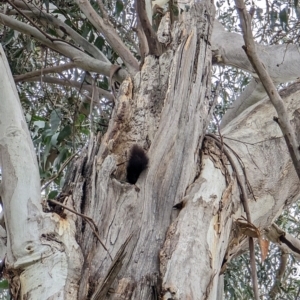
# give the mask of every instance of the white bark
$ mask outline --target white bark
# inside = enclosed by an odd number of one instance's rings
[[[295,63],[295,62],[299,60],[299,49],[297,45],[293,44],[273,45],[275,46],[256,44],[257,49],[256,49],[261,61],[263,61],[265,67],[275,83],[286,82],[296,79],[299,75],[299,69]],[[214,28],[212,36],[212,50],[217,52],[219,59],[219,63],[226,65],[237,67],[255,75],[255,73],[242,47],[244,44],[243,36],[237,33],[227,32],[221,24],[216,19],[214,23]]]
[[[80,298],[86,298],[91,280],[98,282],[100,287],[107,276],[111,282],[110,287],[115,290],[109,297],[105,292],[102,299],[119,299],[122,295],[126,299],[148,299],[154,295],[160,295],[161,290],[158,254],[163,243],[168,226],[178,213],[172,206],[182,200],[187,188],[199,174],[199,151],[206,126],[209,107],[211,56],[210,47],[201,36],[210,37],[211,25],[206,14],[213,14],[213,8],[210,3],[200,4],[184,16],[185,20],[176,24],[176,31],[184,33],[173,39],[175,51],[168,51],[159,58],[147,57],[140,73],[135,76],[134,80],[126,79],[121,86],[114,114],[106,134],[102,141],[98,151],[96,143],[72,172],[74,179],[66,184],[74,186],[74,198],[77,208],[97,221],[101,237],[114,258],[117,252],[131,233],[135,233],[131,246],[126,250],[125,261],[116,278],[112,278],[109,271],[111,264],[107,252],[99,245],[95,245],[91,231],[78,220],[78,238],[82,246],[84,255],[87,259],[80,286]],[[137,183],[137,187],[124,182],[126,172],[125,165],[121,163],[128,159],[128,151],[133,143],[138,143],[148,150],[150,161],[148,169],[142,173]],[[96,164],[94,160],[94,153],[97,153]]]
[[[232,233],[233,221],[244,214],[240,199],[236,181],[233,176],[226,189],[224,173],[224,168],[214,152],[214,148],[210,146],[204,153],[202,160],[202,171],[200,176],[187,190],[184,199],[185,204],[178,217],[169,228],[164,247],[161,253],[161,270],[163,277],[163,283],[164,299],[216,299],[220,268],[225,257],[228,262],[245,244],[241,236],[237,239]],[[248,199],[253,224],[261,229],[268,227],[280,213],[285,206],[298,200],[300,195],[299,181],[290,158],[286,145],[278,125],[273,121],[274,109],[270,101],[266,100],[258,103],[245,111],[222,131],[224,141],[238,154],[245,166],[247,177],[253,190],[256,202],[249,192]],[[299,100],[300,90],[285,97],[288,106],[290,118],[296,125],[295,110],[300,108]],[[242,169],[239,174],[243,176]],[[237,244],[233,244],[234,238]],[[296,87],[299,90],[300,84]]]
[[[222,120],[222,127],[223,127],[240,114],[243,110],[259,101],[267,95],[252,67],[242,47],[244,44],[243,35],[226,31],[219,21],[215,20],[214,24],[214,28],[212,36],[212,47],[217,63],[236,67],[244,70],[252,74],[254,78],[241,95],[226,112]],[[299,48],[296,44],[288,44],[271,46],[256,44],[256,50],[259,57],[275,84],[289,82],[295,80],[299,77],[299,70],[297,62],[300,58],[299,53]]]
[[[3,202],[7,241],[6,267],[14,274],[11,284],[11,288],[15,292],[14,297],[18,295],[23,299],[75,299],[77,294],[76,286],[79,279],[78,271],[81,263],[81,252],[74,239],[75,229],[73,216],[68,214],[65,220],[54,214],[44,214],[42,210],[39,172],[34,149],[27,127],[12,76],[2,46],[0,51],[0,69],[2,75],[0,79],[0,92],[1,96],[0,107],[1,116],[0,131],[0,147],[2,178],[2,190],[1,195]]]
[[[254,78],[252,78],[250,82],[242,93],[234,102],[226,112],[223,117],[221,123],[221,128],[223,128],[231,121],[244,111],[244,110],[258,102],[267,97],[267,94],[261,82]]]

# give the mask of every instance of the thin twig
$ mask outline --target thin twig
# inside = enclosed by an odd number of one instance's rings
[[[111,259],[113,261],[112,257],[108,250],[104,244],[101,240],[101,239],[97,232],[98,232],[98,229],[96,224],[93,219],[72,209],[69,207],[55,200],[49,199],[47,200],[52,203],[62,207],[67,210],[68,210],[73,213],[80,216],[84,219],[86,220],[86,221],[90,226],[93,232],[99,241],[102,246],[106,251]]]
[[[48,13],[44,12],[41,8],[31,3],[31,4],[21,0],[14,0],[14,4],[20,9],[22,9],[23,13],[29,17],[33,17],[41,24],[45,27],[49,24],[51,26],[60,30],[64,35],[69,35],[73,40],[76,43],[89,53],[95,58],[103,61],[108,63],[109,61],[101,51],[95,46],[90,43],[83,37],[77,32],[58,18],[56,18]],[[11,14],[15,13],[13,10],[8,13]]]
[[[77,152],[72,155],[65,161],[60,169],[57,173],[57,174],[51,177],[48,182],[44,184],[41,188],[41,192],[42,191],[50,185],[50,183],[54,181],[61,173],[65,168],[71,161],[79,152],[80,150],[77,151]]]
[[[247,195],[244,183],[242,179],[237,171],[237,168],[235,163],[229,152],[226,148],[222,146],[221,142],[219,141],[217,137],[215,137],[211,134],[207,135],[206,134],[205,138],[210,140],[214,141],[221,150],[222,148],[224,153],[228,159],[232,168],[236,175],[237,181],[239,185],[241,192],[241,200],[244,208],[245,214],[246,212],[247,221],[251,223],[251,219],[250,212],[247,199]]]
[[[76,68],[76,64],[73,62],[69,63],[62,65],[46,68],[44,68],[30,72],[20,75],[17,75],[13,76],[15,82],[25,81],[30,78],[34,77],[51,73],[58,73],[69,69]]]
[[[254,293],[255,299],[258,300],[260,299],[259,295],[258,284],[256,266],[255,257],[254,240],[252,237],[249,237],[249,247],[250,255],[251,273],[252,281]]]
[[[253,143],[251,143],[243,141],[238,140],[233,138],[228,138],[230,137],[223,136],[224,139],[226,139],[241,143],[253,146],[254,145],[255,145],[269,141],[280,139],[284,138],[283,137],[283,136],[278,137],[274,137],[267,139],[263,140]]]
[[[34,27],[38,30],[48,39],[52,42],[53,42],[53,38],[47,34],[47,33],[42,30],[27,16],[13,3],[9,0],[6,1],[11,5],[11,6],[15,8],[17,12],[21,15]]]
[[[288,260],[289,254],[289,253],[281,249],[280,263],[278,268],[275,281],[271,289],[269,294],[271,299],[275,299],[276,297],[280,292],[280,287],[282,280],[283,276],[285,272]],[[299,299],[297,296],[295,299]]]
[[[256,200],[256,198],[253,191],[252,187],[248,179],[245,166],[242,160],[235,150],[226,143],[222,142],[228,149],[230,149],[237,159],[238,160],[243,172],[245,179],[245,181],[250,192],[253,196],[254,200]],[[247,145],[246,146],[247,148]]]

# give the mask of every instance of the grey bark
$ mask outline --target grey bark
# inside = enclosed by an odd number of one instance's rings
[[[188,186],[192,184],[200,172],[199,153],[208,119],[210,92],[210,80],[211,60],[210,47],[208,43],[212,30],[212,24],[206,14],[210,12],[212,18],[214,10],[210,3],[196,4],[194,9],[184,15],[184,21],[177,24],[177,31],[184,32],[182,36],[177,36],[173,41],[173,47],[176,51],[168,51],[158,59],[151,57],[147,57],[142,69],[132,80],[128,78],[122,84],[115,112],[106,135],[101,140],[101,146],[93,145],[71,173],[75,175],[66,185],[75,184],[73,197],[76,209],[98,221],[100,235],[113,258],[130,234],[134,233],[131,243],[133,244],[124,259],[125,262],[112,286],[112,293],[104,299],[119,299],[120,295],[127,299],[157,299],[162,292],[162,279],[160,275],[159,252],[163,245],[168,227],[179,212],[172,207],[183,199]],[[89,293],[89,282],[93,281],[101,285],[111,265],[110,258],[100,244],[95,245],[95,239],[90,229],[79,219],[77,236],[86,259],[79,291],[80,299],[84,299]],[[149,167],[140,177],[135,187],[125,182],[125,164],[120,164],[128,159],[128,152],[133,143],[141,144],[147,151],[150,159]]]
[[[173,32],[172,49],[159,58],[147,57],[142,69],[132,81],[129,77],[123,82],[114,114],[107,133],[101,140],[101,144],[91,143],[87,151],[69,173],[68,187],[74,186],[73,198],[76,209],[97,221],[100,236],[114,259],[128,237],[132,237],[119,262],[112,264],[108,254],[96,240],[92,232],[81,218],[77,220],[77,235],[85,260],[79,292],[79,299],[83,299],[97,290],[107,299],[159,299],[216,299],[218,292],[218,283],[223,261],[229,261],[245,247],[243,236],[237,235],[235,220],[244,213],[235,176],[228,167],[221,152],[208,142],[199,156],[210,110],[209,99],[210,46],[206,43],[212,30],[204,12],[213,11],[209,4],[200,4],[183,15],[184,22],[178,23]],[[281,134],[273,120],[274,111],[271,105],[265,100],[244,111],[239,117],[223,129],[224,141],[239,155],[246,167],[248,179],[255,195],[248,193],[251,216],[254,225],[260,228],[270,225],[286,205],[299,198],[298,180]],[[150,160],[149,168],[142,174],[135,187],[125,182],[125,165],[130,147],[136,142],[147,150]],[[287,93],[285,97],[288,104],[289,117],[297,127],[297,102],[295,97]],[[182,210],[174,210],[173,205],[182,202]],[[239,172],[243,178],[242,168]]]

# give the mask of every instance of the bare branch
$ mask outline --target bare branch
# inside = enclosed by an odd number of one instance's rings
[[[295,80],[299,77],[299,70],[298,65],[294,63],[299,58],[299,46],[295,44],[265,45],[255,43],[256,51],[258,55],[264,63],[266,69],[268,70],[269,74],[275,83],[280,83]],[[255,75],[255,70],[247,58],[245,52],[242,48],[244,44],[243,36],[238,33],[226,31],[222,24],[218,20],[214,20],[214,29],[212,33],[212,41],[211,39],[214,63],[222,65],[228,65],[242,69],[254,75]]]
[[[300,257],[300,240],[287,233],[284,231],[274,223],[268,228],[265,228],[265,231],[266,235],[270,241],[277,244],[282,250],[293,254],[298,260]]]
[[[50,48],[58,52],[71,59],[76,65],[78,67],[86,71],[95,72],[108,76],[110,75],[111,64],[100,61],[91,57],[85,53],[66,43],[59,41],[53,41],[53,42],[48,39],[40,32],[35,28],[29,25],[12,18],[1,13],[0,14],[0,23],[20,32],[28,35],[34,38],[38,41]],[[120,69],[117,74],[117,80],[121,82],[125,79],[128,74],[124,69]]]
[[[109,16],[107,12],[104,7],[102,0],[97,0],[97,2],[99,6],[100,11],[102,15],[102,17],[105,22],[108,22],[109,20]]]
[[[135,28],[130,28],[132,29],[128,31],[123,25],[117,22],[111,18],[110,19],[110,20],[113,24],[114,27],[117,28],[120,33],[125,37],[127,41],[129,41],[132,46],[135,50],[138,55],[140,55],[140,50],[138,45],[131,35],[131,31],[137,32]]]
[[[267,96],[266,92],[261,82],[254,78],[252,78],[250,82],[246,87],[244,91],[241,94],[234,102],[231,106],[230,109],[227,110],[222,119],[220,127],[223,128],[231,121],[239,115],[246,109],[252,105],[263,99]]]
[[[129,50],[124,44],[113,27],[108,20],[103,20],[97,13],[91,5],[88,0],[75,0],[81,10],[97,30],[102,33],[110,45],[118,54],[124,62],[128,69],[130,74],[134,75],[139,69],[139,65],[137,61]]]
[[[247,217],[247,221],[251,224],[251,218],[249,206],[248,202],[248,198],[246,190],[246,187],[244,182],[237,171],[237,168],[234,161],[231,156],[229,152],[218,139],[215,135],[211,134],[207,134],[204,138],[212,139],[220,149],[226,156],[232,168],[235,173],[239,186],[241,193],[241,201],[245,212]],[[259,300],[259,294],[258,289],[257,276],[255,260],[255,256],[254,241],[252,237],[249,237],[250,262],[251,264],[251,274],[254,292],[255,298],[257,300]]]
[[[141,64],[143,64],[146,56],[149,52],[149,49],[147,39],[141,25],[139,18],[138,18],[137,22],[137,26],[136,30],[139,42],[140,53],[141,57]]]
[[[53,176],[41,187],[41,191],[45,190],[51,183],[52,182],[57,178],[58,178],[58,177],[68,165],[73,159],[80,151],[81,149],[71,155],[63,164],[58,172]]]
[[[243,35],[245,43],[244,49],[252,65],[260,79],[279,117],[275,119],[279,125],[283,134],[290,154],[295,168],[299,178],[300,178],[300,153],[298,148],[299,146],[297,142],[295,134],[289,120],[286,107],[277,90],[273,82],[266,69],[260,60],[256,52],[256,49],[251,29],[251,17],[247,12],[243,0],[235,0],[237,11],[239,15],[243,32]]]

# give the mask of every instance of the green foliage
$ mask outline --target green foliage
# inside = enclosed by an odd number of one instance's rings
[[[5,300],[10,300],[12,299],[10,295],[9,288],[9,284],[7,280],[6,279],[2,279],[1,281],[0,279],[0,299]]]
[[[117,16],[121,16],[120,15],[124,8],[123,2],[119,0],[117,0],[116,3],[115,15]]]
[[[300,9],[298,5],[298,0],[290,1],[278,1],[274,0],[270,1],[266,1],[265,5],[259,2],[254,3],[253,1],[244,1],[249,12],[252,6],[254,9],[254,13],[252,21],[252,27],[257,42],[261,44],[276,44],[289,43],[293,41],[293,43],[298,42],[299,38],[297,32],[299,31]],[[241,32],[241,30],[235,7],[225,0],[220,0],[215,3],[218,9],[217,16],[221,22],[229,31],[236,32]]]
[[[67,159],[85,145],[86,141],[92,132],[96,133],[100,131],[104,133],[108,122],[107,118],[111,109],[110,105],[103,106],[101,113],[97,107],[91,111],[93,115],[89,116],[90,109],[89,104],[84,102],[85,98],[72,88],[68,88],[59,86],[35,84],[36,83],[23,83],[20,87],[21,91],[20,98],[25,111],[25,116],[27,120],[37,154],[42,184],[55,177]],[[63,181],[64,171],[54,179],[54,185],[50,186],[50,190],[53,186],[61,187]],[[71,79],[79,76],[78,71],[68,71],[65,76],[67,76]],[[103,77],[103,82],[99,79],[99,85],[107,87],[107,79]]]

